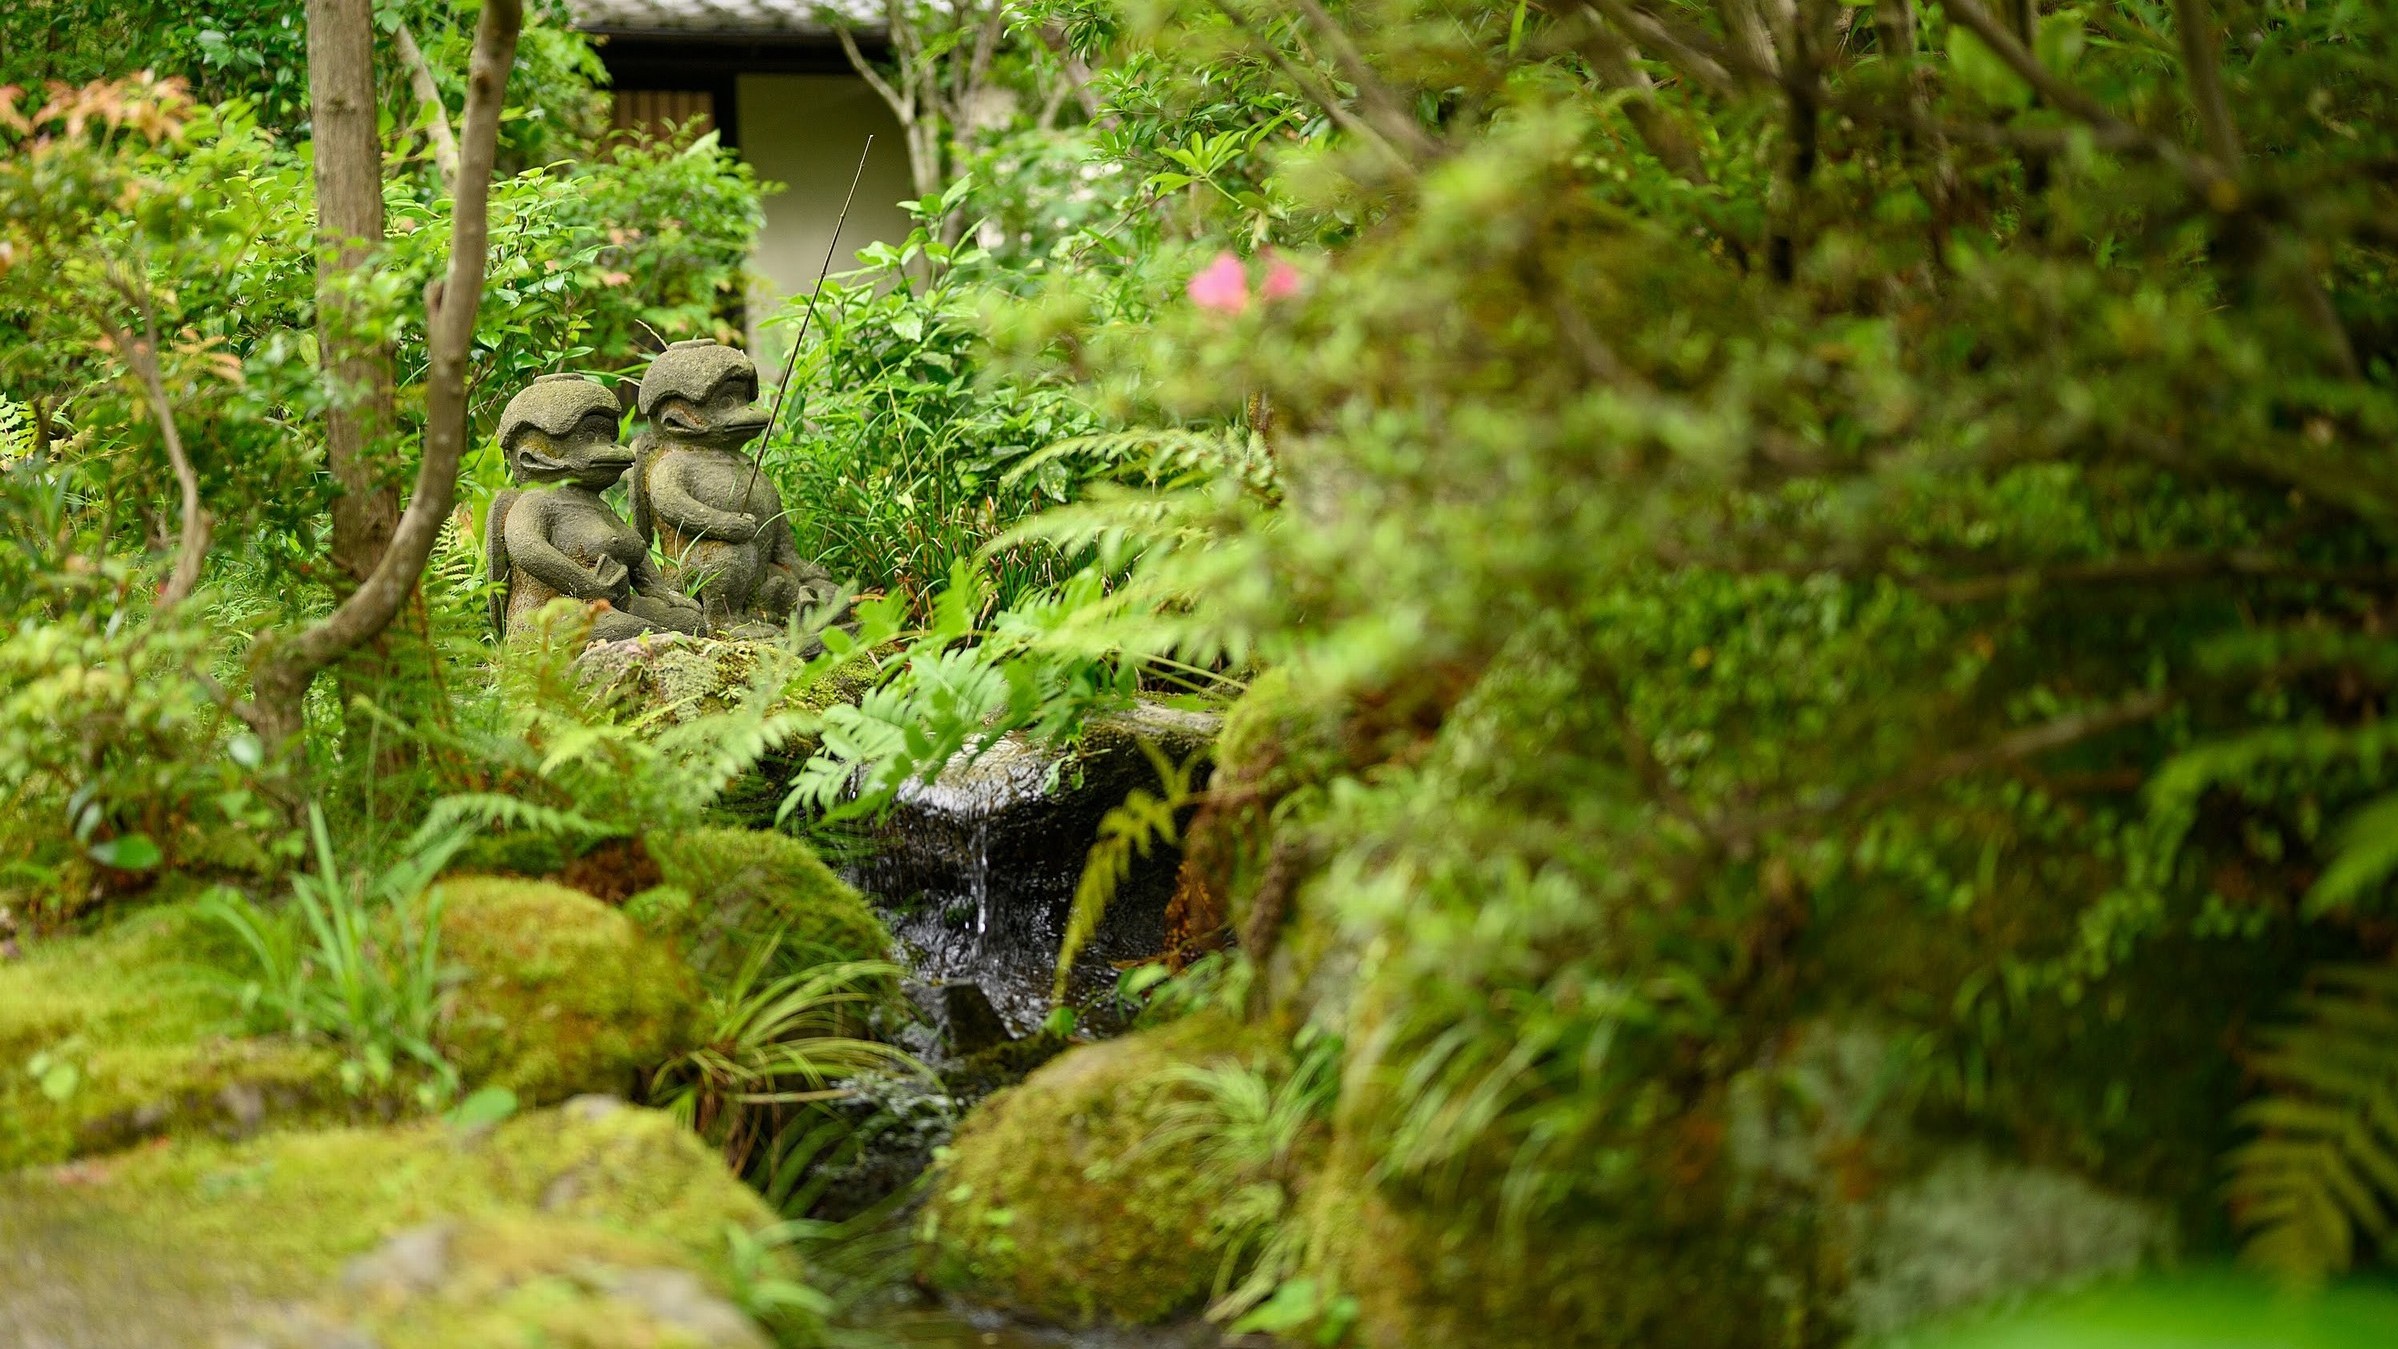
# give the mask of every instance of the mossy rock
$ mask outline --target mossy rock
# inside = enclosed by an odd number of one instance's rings
[[[1804,1266],[1792,1267],[1790,1235],[1764,1226],[1711,1222],[1611,1221],[1597,1214],[1572,1215],[1507,1234],[1450,1206],[1391,1194],[1372,1180],[1372,1164],[1354,1150],[1336,1147],[1332,1162],[1308,1180],[1301,1214],[1312,1247],[1306,1276],[1354,1329],[1348,1343],[1368,1349],[1548,1349],[1565,1344],[1610,1349],[1709,1349],[1753,1345],[1803,1346],[1841,1343],[1846,1329],[1828,1316]]]
[[[1277,798],[1298,787],[1321,783],[1346,768],[1355,754],[1344,719],[1345,703],[1327,697],[1320,682],[1309,681],[1287,666],[1261,671],[1226,712],[1215,744],[1219,775]]]
[[[856,702],[878,676],[872,660],[862,655],[834,665],[803,684],[794,682],[804,659],[774,642],[703,638],[671,633],[654,633],[623,641],[592,644],[576,661],[585,678],[616,698],[661,711],[680,722],[739,707],[760,683],[780,688],[770,710],[819,712],[838,703]]]
[[[1203,1242],[1204,1223],[1231,1185],[1194,1167],[1187,1149],[1146,1149],[1174,1090],[1164,1075],[1172,1065],[1277,1059],[1283,1052],[1274,1036],[1255,1028],[1206,1015],[1071,1050],[977,1107],[963,1122],[938,1170],[919,1230],[921,1265],[934,1284],[1050,1321],[1081,1326],[1101,1321],[1151,1324],[1196,1307],[1210,1289],[1219,1261]]]
[[[942,1082],[949,1095],[962,1105],[975,1103],[1006,1087],[1014,1086],[1073,1046],[1066,1036],[1046,1028],[1030,1036],[1010,1039],[948,1062],[939,1070]]]
[[[0,1172],[121,1148],[146,1138],[185,1135],[243,1136],[270,1121],[344,1121],[377,1108],[343,1090],[337,1054],[284,1039],[243,1038],[235,1001],[207,969],[231,957],[223,930],[205,921],[191,903],[134,908],[92,934],[53,937],[31,943],[22,957],[0,964]]]
[[[442,1345],[762,1346],[766,1340],[726,1300],[737,1285],[727,1230],[761,1230],[774,1216],[688,1131],[661,1114],[593,1098],[472,1130],[443,1122],[277,1134],[239,1144],[181,1141],[100,1161],[0,1178],[0,1300],[22,1342],[58,1345],[374,1343],[395,1349]],[[789,1279],[798,1270],[776,1258],[761,1273]]]
[[[0,1171],[106,1153],[159,1137],[243,1137],[264,1128],[388,1119],[405,1106],[401,1095],[362,1094],[345,1087],[338,1051],[280,1036],[247,1036],[227,971],[246,968],[227,931],[184,901],[131,909],[94,931],[35,941],[21,958],[0,964]],[[561,886],[537,881],[465,879],[443,882],[442,958],[462,971],[441,1036],[468,1087],[503,1085],[531,1104],[588,1091],[628,1092],[635,1072],[680,1050],[700,991],[669,943],[656,939],[604,904]]]
[[[505,1086],[527,1102],[543,1103],[585,1092],[629,1092],[638,1069],[656,1064],[685,1046],[700,989],[669,943],[655,938],[618,911],[576,890],[546,881],[478,878],[442,881],[441,954],[467,971],[442,1032],[443,1044],[469,1086]]]
[[[647,844],[672,892],[647,891],[627,907],[685,944],[687,958],[707,977],[728,977],[751,944],[780,931],[789,964],[886,959],[893,945],[889,931],[856,890],[836,876],[803,842],[784,835],[736,828],[710,828],[649,836]]]

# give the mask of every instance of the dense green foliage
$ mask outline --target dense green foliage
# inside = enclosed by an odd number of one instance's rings
[[[1044,0],[1007,7],[986,69],[957,32],[929,59],[1019,100],[980,124],[941,112],[946,191],[915,204],[919,228],[816,294],[787,409],[762,450],[805,551],[865,594],[815,648],[729,647],[694,691],[586,683],[572,605],[505,652],[487,648],[471,524],[436,554],[385,674],[321,691],[300,765],[275,762],[239,720],[252,635],[328,604],[315,256],[291,42],[233,66],[180,17],[144,28],[158,79],[115,63],[134,10],[0,32],[5,78],[106,79],[0,105],[0,884],[25,928],[67,928],[162,880],[242,886],[205,904],[258,1029],[355,1093],[402,1078],[557,1094],[570,1078],[628,1073],[775,1197],[823,1193],[799,1176],[849,1124],[831,1102],[920,1090],[893,1044],[883,924],[799,842],[718,830],[728,799],[826,838],[1001,733],[1064,741],[1144,695],[1223,711],[1210,778],[1172,761],[1104,826],[1068,932],[1081,942],[1136,852],[1179,841],[1172,977],[1128,972],[1145,1029],[1071,1052],[968,1116],[916,1231],[938,1282],[1057,1318],[1210,1316],[1300,1343],[1812,1347],[1901,1332],[2034,1287],[2234,1251],[2301,1285],[2386,1257],[2398,1219],[2390,908],[2398,835],[2389,724],[2398,372],[2398,17],[2366,0],[1978,1]],[[588,49],[537,25],[492,211],[498,245],[474,355],[476,426],[537,371],[630,368],[650,341],[727,328],[759,187],[720,147],[600,145]],[[435,1034],[452,932],[505,952],[511,927],[573,926],[612,946],[565,1049]],[[388,240],[355,303],[399,352],[392,480],[412,467],[426,344],[414,301],[445,256],[449,205],[405,81],[388,85]],[[496,880],[480,927],[410,907],[417,858],[458,854],[489,870],[565,874],[622,905]],[[179,506],[170,410],[215,535],[194,597],[152,600],[195,519]],[[533,1019],[572,971],[532,951],[489,984]],[[446,7],[392,7],[413,28],[454,96],[464,36]],[[19,1097],[46,1091],[69,1063],[29,1020]],[[293,828],[313,800],[337,825],[312,844]]]
[[[241,679],[256,634],[324,610],[337,579],[325,560],[331,482],[324,472],[320,422],[329,394],[317,370],[310,172],[305,147],[242,101],[198,106],[176,83],[139,79],[15,96],[0,128],[6,235],[0,237],[0,385],[21,428],[0,467],[0,529],[7,537],[0,614],[11,626],[0,720],[10,737],[7,865],[61,893],[87,888],[76,876],[122,836],[167,859],[257,869],[277,847],[251,774],[262,758],[221,691]],[[746,246],[759,218],[755,176],[707,139],[692,145],[590,145],[588,158],[529,167],[497,182],[490,215],[496,240],[478,330],[471,415],[482,432],[520,384],[563,363],[629,367],[646,341],[724,333],[725,300],[744,286]],[[417,298],[445,262],[448,193],[428,170],[403,168],[385,192],[391,230],[360,314],[396,342],[399,420],[384,463],[391,482],[412,471],[426,355]],[[445,662],[482,660],[471,536],[438,557],[401,668],[446,691]],[[148,583],[140,561],[186,533],[162,432],[162,404],[185,445],[214,545],[199,602],[136,624]],[[481,767],[448,758],[446,780],[361,781],[329,737],[316,741],[319,765],[351,778],[384,822],[343,833],[405,835],[433,794],[489,780]],[[371,696],[439,724],[386,731],[453,738],[484,723],[424,694],[389,688]],[[153,349],[160,379],[155,396],[117,355],[130,344]],[[469,463],[469,502],[505,481],[496,453]],[[545,92],[590,88],[560,71]],[[94,728],[90,737],[58,737],[60,724]],[[510,125],[540,125],[538,107]]]
[[[1210,880],[1284,1014],[1339,1029],[1348,1044],[1334,1150],[1360,1158],[1389,1230],[1580,1251],[1585,1273],[1527,1303],[1380,1246],[1363,1266],[1369,1339],[1428,1344],[1476,1297],[1484,1342],[1815,1342],[1841,1333],[1845,1283],[1866,1257],[1838,1214],[1964,1144],[2083,1174],[2171,1207],[2197,1241],[2223,1240],[2214,1187],[2241,1095],[2241,1027],[2279,1016],[2320,958],[2387,958],[2385,812],[2360,811],[2387,785],[2379,716],[2387,486],[2374,463],[2394,423],[2388,185],[2391,34],[2375,6],[2101,7],[2001,19],[1942,8],[1419,6],[1396,1],[1319,10],[1158,4],[1082,30],[1111,57],[1104,155],[1147,176],[1135,243],[998,310],[992,333],[1028,378],[1087,377],[1110,416],[1159,426],[1248,425],[1271,452],[1270,491],[1248,490],[1227,462],[1183,494],[1067,513],[1048,527],[1075,540],[1112,526],[1148,543],[1131,574],[1047,647],[1272,665],[1281,732],[1222,756]],[[2347,1240],[2270,1238],[2285,1213],[2377,1231],[2390,1189],[2351,1169],[2274,1176],[2316,1190],[2232,1213],[2268,1233],[2257,1254],[2308,1274],[2345,1263]],[[1698,1323],[1639,1281],[1727,1277],[1641,1265],[1646,1250],[1747,1242],[1754,1282]],[[2338,1082],[2353,1124],[2275,1108],[2259,1124],[2366,1132],[2387,1061],[2294,1074],[2281,1054],[2276,1079]],[[1829,1033],[1872,1047],[1871,1108],[1815,1097],[1804,1047]],[[1112,287],[1178,257],[1192,303],[1128,313]],[[1780,1128],[1816,1138],[1788,1165],[1740,1142]],[[1216,237],[1255,257],[1203,265]]]

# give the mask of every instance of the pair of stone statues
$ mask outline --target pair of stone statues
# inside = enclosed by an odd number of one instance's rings
[[[579,374],[546,375],[515,395],[502,413],[498,436],[515,487],[494,496],[485,523],[487,561],[500,589],[493,602],[493,621],[504,638],[541,605],[561,596],[602,605],[591,627],[591,641],[613,641],[654,631],[764,639],[785,633],[793,613],[833,601],[839,590],[823,570],[801,557],[778,494],[740,448],[768,429],[754,364],[737,349],[703,339],[672,344],[655,358],[640,383],[635,409],[649,424],[629,449],[619,444],[620,400],[598,380]],[[632,471],[630,526],[600,495]],[[651,556],[655,539],[668,561],[663,568]]]

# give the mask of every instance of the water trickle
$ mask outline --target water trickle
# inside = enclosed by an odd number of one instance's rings
[[[970,874],[976,914],[975,927],[979,946],[988,933],[990,912],[989,877],[989,818],[985,815],[974,822],[974,851]]]
[[[848,868],[849,879],[874,899],[909,956],[916,978],[927,986],[969,981],[980,987],[1012,1034],[1036,1031],[1049,1012],[1056,958],[1082,868],[1103,816],[1135,787],[1154,786],[1155,775],[1132,733],[1091,737],[1071,756],[1008,737],[953,762],[932,782],[905,789],[876,836],[872,855]],[[1161,949],[1176,856],[1164,849],[1134,867],[1068,979],[1069,1000],[1082,1009],[1085,1027],[1105,1029],[1117,964],[1146,958]],[[1177,752],[1187,754],[1213,730],[1212,720],[1158,709],[1140,714],[1139,733],[1178,742]]]

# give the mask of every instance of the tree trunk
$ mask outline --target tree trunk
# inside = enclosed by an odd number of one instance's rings
[[[413,593],[454,501],[460,464],[467,438],[467,364],[488,256],[488,203],[498,124],[522,19],[522,0],[484,0],[470,62],[458,181],[454,192],[452,241],[446,278],[427,291],[428,356],[423,449],[412,494],[377,561],[331,615],[304,630],[263,640],[253,675],[252,723],[269,743],[288,755],[301,729],[304,698],[316,675],[346,654],[381,636]],[[370,139],[368,152],[379,172],[379,156]],[[326,147],[319,142],[320,176]]]
[[[325,425],[327,464],[339,490],[332,506],[331,561],[349,586],[364,580],[389,544],[398,514],[396,491],[379,470],[374,451],[392,422],[392,355],[388,344],[360,338],[353,292],[370,257],[384,239],[381,151],[373,60],[372,7],[368,0],[307,0],[308,63],[320,248],[317,300],[320,365],[332,389]]]

